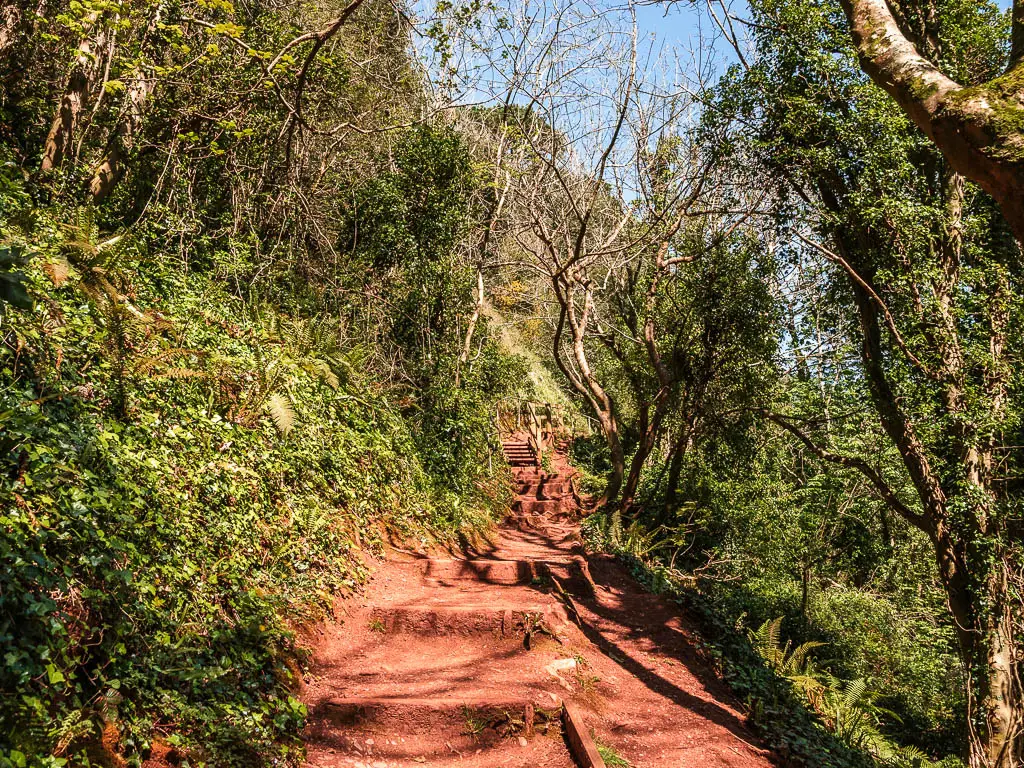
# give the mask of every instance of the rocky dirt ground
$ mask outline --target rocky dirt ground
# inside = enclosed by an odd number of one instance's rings
[[[506,443],[505,450],[516,476],[518,499],[508,519],[488,542],[445,556],[404,556],[381,563],[367,591],[339,606],[339,621],[321,628],[303,695],[311,714],[306,736],[309,768],[397,768],[424,766],[568,768],[577,764],[569,751],[560,716],[563,702],[573,704],[611,765],[659,768],[757,768],[780,764],[757,745],[734,701],[696,653],[693,631],[677,608],[646,592],[612,559],[585,555],[580,544],[577,507],[564,454],[557,455],[551,473],[539,468],[521,436]]]

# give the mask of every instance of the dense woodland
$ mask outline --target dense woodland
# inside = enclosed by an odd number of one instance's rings
[[[638,30],[638,7],[565,0],[403,6],[390,0],[36,0],[0,4],[0,766],[140,765],[156,741],[176,747],[190,765],[300,765],[305,712],[294,691],[305,658],[298,631],[359,585],[387,543],[449,543],[493,525],[508,507],[511,483],[498,446],[498,414],[525,400],[560,404],[574,426],[572,455],[591,497],[587,546],[619,555],[650,588],[674,596],[703,626],[703,651],[736,694],[762,738],[792,765],[1011,768],[1024,764],[1024,447],[1024,263],[1024,5],[981,0],[758,0],[657,5],[701,24],[690,51],[653,41]]]

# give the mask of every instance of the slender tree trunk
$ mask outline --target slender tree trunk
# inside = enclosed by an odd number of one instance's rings
[[[40,170],[44,173],[61,167],[64,161],[74,153],[74,139],[85,100],[97,68],[97,58],[94,52],[103,48],[102,41],[93,35],[101,16],[100,11],[93,11],[83,23],[84,36],[78,47],[70,76],[65,91],[58,104],[44,147],[43,157]]]
[[[685,432],[684,436],[677,440],[673,448],[670,462],[670,466],[666,492],[666,505],[671,508],[677,503],[679,482],[681,478],[681,470],[688,440]]]
[[[471,350],[472,339],[480,316],[484,301],[485,293],[482,264],[477,269],[476,276],[477,284],[476,288],[477,294],[473,312],[469,320],[462,350],[458,359],[455,376],[455,388],[460,386],[462,367],[468,363]]]
[[[642,474],[643,469],[654,448],[668,409],[668,402],[667,397],[662,397],[656,402],[653,415],[648,420],[644,418],[641,431],[641,437],[635,453],[631,460],[629,471],[622,493],[621,506],[624,511],[628,511],[633,504]]]
[[[145,106],[155,90],[156,83],[155,76],[148,74],[140,68],[135,73],[127,89],[124,115],[114,131],[108,144],[107,152],[95,170],[89,186],[90,195],[97,203],[108,196],[124,175],[127,156],[131,151],[142,126]]]
[[[498,221],[501,218],[511,181],[511,174],[505,171],[506,182],[498,198],[491,204],[488,219],[488,223],[481,240],[479,251],[479,261],[476,274],[477,294],[474,310],[469,321],[463,348],[458,361],[455,384],[456,388],[460,385],[462,366],[469,361],[472,338],[482,310],[485,298],[485,292],[483,271],[488,255],[490,243]],[[497,155],[498,159],[495,170],[494,184],[496,188],[502,171],[506,138],[504,132],[500,139]]]
[[[555,295],[559,302],[560,310],[553,340],[553,356],[556,364],[574,390],[588,401],[597,418],[608,447],[610,461],[612,466],[604,494],[598,502],[598,507],[618,498],[625,473],[625,456],[620,437],[613,399],[598,381],[590,366],[585,345],[586,332],[593,307],[590,284],[583,284],[584,296],[584,307],[581,315],[577,316],[576,302],[573,293],[575,285],[557,277],[552,283]],[[568,365],[563,357],[562,342],[567,320],[569,326],[572,355],[575,365],[575,370]]]
[[[895,541],[893,536],[888,505],[883,503],[880,505],[879,518],[882,534],[887,552],[891,554],[895,546]]]
[[[801,615],[806,623],[810,601],[811,564],[808,558],[803,565],[801,575],[802,588],[801,603]]]
[[[628,511],[633,505],[641,476],[643,468],[653,448],[653,440],[649,439],[650,429],[647,434],[643,436],[630,462],[629,471],[624,484],[620,505],[624,511]]]
[[[610,462],[612,467],[604,493],[598,505],[600,506],[618,498],[622,488],[626,462],[618,431],[617,423],[613,416],[608,419],[603,414],[599,419],[609,450]]]

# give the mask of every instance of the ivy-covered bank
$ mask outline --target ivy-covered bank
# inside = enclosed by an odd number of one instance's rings
[[[759,590],[739,582],[704,580],[676,567],[672,542],[666,540],[664,531],[649,531],[637,521],[624,526],[621,516],[598,511],[585,520],[582,530],[587,550],[613,555],[649,590],[675,602],[699,626],[698,649],[731,689],[743,707],[754,730],[775,753],[786,758],[788,764],[813,768],[866,768],[889,765],[896,768],[955,767],[961,764],[955,756],[935,763],[917,746],[900,746],[890,731],[903,725],[899,716],[884,705],[893,701],[891,693],[878,688],[875,678],[859,677],[844,680],[832,671],[846,660],[866,653],[854,636],[833,647],[817,638],[825,637],[820,628],[809,633],[816,638],[799,643],[787,635],[800,623],[786,613],[786,600],[780,596],[781,585],[764,578]],[[778,609],[783,614],[769,619],[757,614]],[[869,620],[861,631],[871,633]],[[905,662],[917,662],[915,652]]]
[[[420,419],[402,412],[365,371],[359,346],[340,347],[329,323],[243,302],[214,274],[184,271],[145,241],[99,241],[86,219],[65,227],[45,211],[23,244],[35,252],[26,270],[32,309],[6,309],[0,353],[0,526],[0,685],[15,703],[0,710],[2,765],[104,765],[96,750],[102,729],[116,728],[127,754],[145,755],[154,739],[186,747],[193,760],[242,765],[283,764],[293,757],[304,708],[292,695],[298,653],[292,626],[321,615],[364,576],[363,554],[378,551],[386,537],[444,537],[487,519],[487,511],[503,504],[507,486],[497,468],[487,473],[487,421],[464,434],[463,454],[437,459]],[[472,389],[466,399],[445,403],[447,419],[481,407]],[[116,273],[121,302],[109,300]]]
[[[3,8],[0,41],[0,633],[0,766],[137,766],[154,754],[189,766],[280,766],[299,764],[304,710],[294,693],[303,659],[295,631],[329,612],[336,598],[360,586],[370,558],[388,541],[445,539],[488,523],[509,492],[501,460],[493,461],[495,405],[525,379],[521,362],[500,348],[486,318],[476,318],[475,271],[467,250],[486,193],[486,173],[472,165],[468,144],[448,121],[419,121],[424,93],[405,27],[391,4],[369,2],[337,23],[302,70],[304,30],[321,29],[336,8],[305,2],[235,8],[231,2],[130,3],[57,0],[40,12]]]

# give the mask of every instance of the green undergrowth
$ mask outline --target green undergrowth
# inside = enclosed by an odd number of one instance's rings
[[[895,746],[885,758],[872,757],[866,733],[875,738],[877,732],[875,719],[852,722],[851,711],[857,719],[871,714],[864,691],[860,691],[860,700],[846,707],[852,692],[859,692],[862,680],[852,685],[822,675],[839,694],[831,716],[822,716],[810,709],[805,691],[813,685],[820,702],[829,705],[831,689],[811,677],[804,665],[795,671],[772,667],[772,655],[790,662],[793,648],[772,643],[772,653],[758,652],[758,633],[746,629],[718,594],[702,589],[698,580],[664,564],[654,553],[653,536],[635,525],[624,527],[606,512],[598,512],[585,519],[582,532],[588,549],[612,554],[629,568],[632,575],[650,591],[668,596],[699,624],[698,649],[744,705],[752,727],[771,750],[789,765],[819,768],[867,768],[871,766],[936,766],[912,748],[901,754]],[[803,657],[814,644],[800,650]],[[760,627],[761,635],[768,627]]]
[[[597,498],[604,492],[611,467],[610,462],[607,457],[607,450],[603,435],[599,433],[594,433],[588,436],[575,436],[569,445],[569,460],[578,474],[578,483],[582,494]]]
[[[367,371],[361,349],[332,341],[330,317],[241,297],[214,269],[187,268],[160,248],[159,233],[120,242],[100,240],[88,220],[67,228],[45,214],[4,238],[33,252],[26,274],[33,310],[8,309],[0,324],[0,659],[0,766],[140,765],[156,739],[176,750],[183,765],[285,765],[299,762],[305,709],[294,694],[301,657],[294,628],[328,614],[336,597],[357,588],[366,574],[362,553],[378,553],[387,538],[446,540],[469,528],[486,526],[509,492],[500,462],[481,461],[491,449],[487,420],[462,424],[459,412],[484,413],[479,391],[434,393],[440,409],[431,417],[390,395]],[[464,430],[460,444],[439,457],[438,432]],[[103,732],[115,732],[118,756],[100,745]]]

